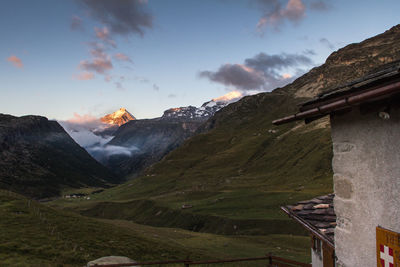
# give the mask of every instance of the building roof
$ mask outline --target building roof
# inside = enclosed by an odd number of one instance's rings
[[[400,61],[396,61],[391,63],[383,65],[376,69],[370,74],[358,79],[326,91],[315,98],[301,105],[298,113],[273,121],[274,125],[278,125],[297,120],[302,120],[311,121],[322,117],[336,111],[350,108],[367,102],[371,102],[400,95]]]
[[[292,205],[281,207],[282,210],[308,230],[318,237],[323,240],[329,245],[334,248],[334,230],[336,226],[336,217],[334,209],[333,202],[334,194],[330,194],[328,195],[322,196],[309,200],[299,202],[294,205]]]

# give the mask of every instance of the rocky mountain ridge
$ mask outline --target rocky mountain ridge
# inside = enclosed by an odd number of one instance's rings
[[[173,108],[166,110],[161,118],[162,119],[188,120],[206,120],[211,117],[219,110],[229,104],[229,102],[219,101],[209,100],[211,101],[206,102],[200,107],[198,108],[194,106],[181,107],[177,108]]]

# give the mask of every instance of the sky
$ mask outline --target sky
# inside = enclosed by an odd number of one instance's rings
[[[0,6],[0,112],[17,116],[32,114],[59,120],[89,116],[99,117],[124,107],[138,119],[159,117],[168,108],[192,105],[199,106],[203,103],[226,94],[245,95],[272,90],[292,81],[313,67],[323,64],[331,53],[350,43],[358,42],[383,32],[399,23],[400,1],[396,0],[334,0],[112,0],[3,0]]]

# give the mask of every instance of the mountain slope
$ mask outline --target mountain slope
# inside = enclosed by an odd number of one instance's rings
[[[153,119],[134,120],[126,123],[120,126],[117,131],[113,133],[114,137],[106,146],[123,149],[126,153],[115,154],[104,158],[100,161],[116,173],[116,174],[130,178],[135,177],[152,164],[162,159],[168,153],[181,145],[183,141],[192,136],[203,123],[220,109],[227,105],[228,101],[214,101],[212,100],[205,103],[199,108],[192,106],[173,108],[166,110],[162,117]],[[95,158],[99,160],[101,158],[92,153]]]
[[[106,145],[130,148],[136,148],[136,150],[131,149],[131,154],[124,154],[114,155],[108,158],[105,164],[117,174],[124,175],[135,176],[147,167],[161,159],[165,155],[180,145],[185,139],[194,134],[195,130],[205,121],[201,120],[193,120],[181,119],[177,120],[170,118],[166,119],[134,120],[123,125],[114,133],[115,137]]]
[[[306,125],[301,122],[276,127],[271,124],[272,120],[297,111],[297,104],[325,90],[366,74],[381,64],[400,59],[400,25],[382,34],[357,44],[352,44],[333,53],[323,65],[315,68],[289,85],[271,92],[245,97],[217,112],[202,128],[203,133],[188,139],[184,144],[147,170],[144,176],[100,194],[91,206],[81,210],[85,214],[96,216],[117,215],[116,206],[122,201],[132,208],[118,215],[123,217],[149,224],[166,225],[173,223],[177,226],[199,231],[220,231],[230,225],[228,234],[248,232],[260,233],[265,232],[279,222],[281,233],[290,233],[295,224],[290,224],[289,219],[280,212],[279,206],[316,196],[332,192],[332,176],[331,163],[332,153],[329,124],[326,118]],[[207,221],[210,215],[225,219],[220,224],[210,227]],[[248,221],[254,219],[263,220],[262,226],[249,226]],[[171,220],[179,215],[197,215],[181,217],[185,222]],[[138,205],[146,206],[151,212],[144,214]],[[190,209],[182,210],[182,205],[186,205]],[[117,200],[113,204],[107,205],[110,200]],[[139,201],[149,201],[144,205]],[[160,215],[156,210],[164,210]]]
[[[43,117],[35,116],[30,116],[16,117],[9,115],[0,114],[0,188],[6,189],[36,198],[41,198],[55,196],[59,195],[62,189],[67,188],[76,188],[88,186],[93,186],[104,187],[111,183],[117,182],[114,177],[107,169],[97,162],[67,134],[61,126],[56,121],[50,121]]]

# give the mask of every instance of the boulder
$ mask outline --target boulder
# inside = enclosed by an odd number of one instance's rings
[[[87,267],[91,267],[97,265],[95,264],[102,266],[100,265],[113,264],[132,263],[136,263],[135,261],[127,257],[121,256],[105,256],[107,257],[102,257],[98,259],[91,261],[87,263]]]

